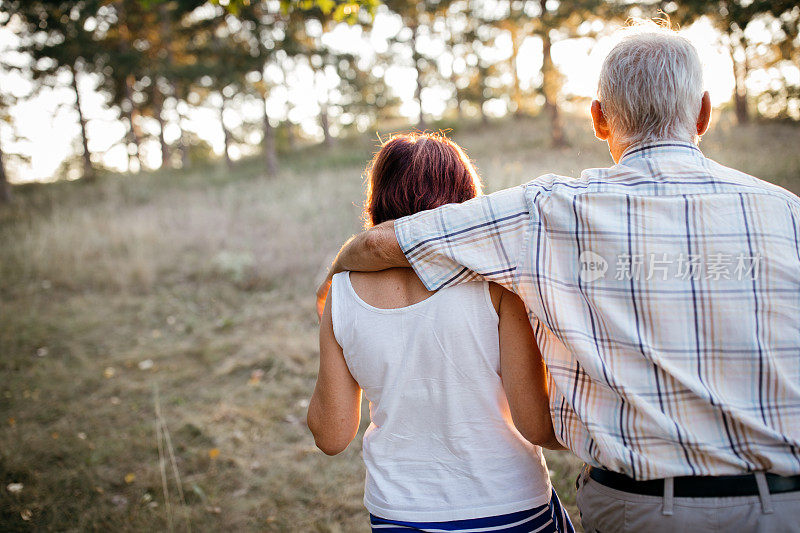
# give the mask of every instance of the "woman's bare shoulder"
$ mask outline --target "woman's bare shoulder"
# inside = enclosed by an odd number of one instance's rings
[[[376,307],[383,308],[395,308],[411,305],[427,298],[433,293],[427,290],[411,268],[395,268],[376,272],[350,272],[350,281],[355,291],[361,299]]]
[[[374,286],[383,286],[397,281],[398,277],[397,273],[393,271],[402,269],[389,269],[375,272],[349,272],[350,282],[357,291],[360,288],[366,288]]]

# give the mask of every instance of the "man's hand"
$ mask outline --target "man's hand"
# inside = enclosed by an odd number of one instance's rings
[[[386,221],[353,237],[344,244],[334,260],[324,281],[317,290],[316,296],[317,314],[321,317],[333,275],[343,271],[358,271],[367,272],[383,270],[398,267],[410,267],[409,263],[401,249],[394,232],[394,221]]]

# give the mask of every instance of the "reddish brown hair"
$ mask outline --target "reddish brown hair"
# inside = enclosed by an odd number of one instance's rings
[[[395,134],[384,142],[367,168],[367,192],[363,215],[366,227],[451,203],[459,203],[473,198],[482,194],[482,184],[474,166],[461,148],[442,134],[428,133]]]

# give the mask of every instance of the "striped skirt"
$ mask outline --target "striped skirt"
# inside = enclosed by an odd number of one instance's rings
[[[574,529],[568,514],[561,504],[554,489],[549,504],[531,509],[498,516],[441,522],[410,522],[384,519],[370,514],[371,525],[373,533],[406,533],[416,531],[434,533],[444,533],[459,532],[490,533],[494,532],[509,533],[574,533]]]

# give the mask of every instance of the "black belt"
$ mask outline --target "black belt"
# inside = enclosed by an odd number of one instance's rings
[[[674,478],[674,497],[725,497],[758,495],[759,493],[755,475],[751,474],[743,475],[719,476],[687,476]],[[626,475],[595,467],[589,467],[589,476],[594,480],[607,487],[625,492],[643,495],[656,496],[664,496],[664,479],[659,479],[643,481],[638,481]],[[800,475],[788,477],[767,473],[766,478],[770,494],[800,491]]]

